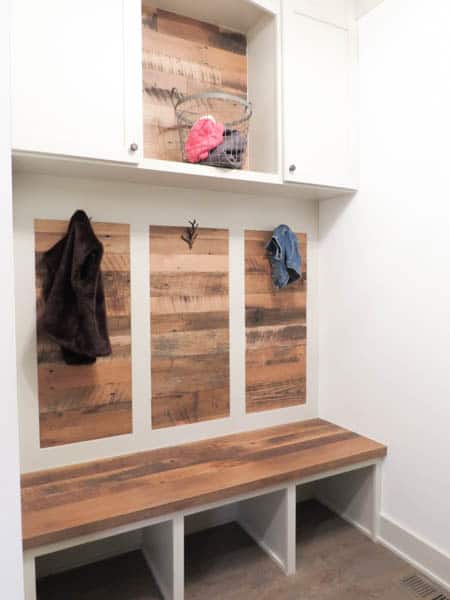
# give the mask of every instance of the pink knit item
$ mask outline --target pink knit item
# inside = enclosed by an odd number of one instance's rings
[[[223,124],[214,122],[211,118],[202,118],[195,122],[191,129],[185,144],[185,153],[188,161],[192,163],[197,163],[208,158],[209,151],[215,148],[223,142],[224,128]]]

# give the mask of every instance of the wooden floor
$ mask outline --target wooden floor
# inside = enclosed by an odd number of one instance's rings
[[[26,549],[154,517],[267,488],[273,485],[300,479],[385,456],[387,447],[320,419],[311,420],[126,456],[29,474],[22,477],[23,540]]]
[[[415,597],[401,582],[416,572],[412,568],[380,545],[375,545],[358,531],[315,502],[308,502],[298,507],[297,560],[298,566],[297,575],[287,577],[235,523],[188,536],[186,540],[186,600],[328,600],[411,600]],[[37,600],[161,600],[160,594],[139,553],[134,553],[40,581]]]

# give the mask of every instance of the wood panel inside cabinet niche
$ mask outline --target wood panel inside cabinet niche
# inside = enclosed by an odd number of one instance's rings
[[[174,88],[184,96],[214,90],[223,91],[247,98],[247,44],[245,35],[221,29],[216,26],[159,9],[155,3],[144,0],[142,4],[143,42],[143,96],[144,118],[144,157],[149,158],[178,161],[182,160],[179,135],[170,91]]]
[[[307,337],[306,320],[307,298],[307,234],[296,234],[302,259],[303,278],[280,290],[274,288],[271,277],[271,267],[264,247],[271,237],[272,231],[246,231],[245,236],[246,370],[246,402],[247,412],[257,412],[304,404],[306,400],[306,341]]]
[[[40,432],[40,444],[42,448],[130,433],[132,429],[131,350],[130,273],[130,239],[129,224],[93,223],[94,231],[105,248],[101,267],[103,276],[109,331],[112,348],[112,356],[97,359],[93,365],[67,365],[62,359],[59,347],[49,339],[41,324],[41,317],[44,306],[42,291],[44,268],[41,260],[42,254],[60,240],[67,231],[68,221],[50,220],[35,220],[35,253],[36,275],[38,384]]]
[[[181,237],[186,227],[151,226],[150,231],[151,342],[152,425],[155,429],[227,417],[229,413],[229,303],[228,280],[228,230],[200,228],[198,237],[191,250]]]

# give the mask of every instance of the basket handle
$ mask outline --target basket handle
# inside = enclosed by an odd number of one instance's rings
[[[192,123],[187,121],[182,112],[179,115],[177,112],[179,108],[183,103],[203,99],[216,99],[232,101],[237,103],[245,107],[245,113],[243,117],[237,120],[224,124],[228,127],[233,127],[250,120],[253,113],[253,108],[251,102],[242,98],[242,97],[223,92],[216,91],[199,93],[187,96],[180,95],[175,87],[171,91],[171,96],[175,111],[179,122],[181,122],[185,125],[192,126]],[[177,96],[177,100],[175,102],[175,96]]]

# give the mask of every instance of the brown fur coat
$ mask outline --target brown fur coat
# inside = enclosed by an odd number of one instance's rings
[[[45,302],[43,325],[49,336],[60,346],[65,362],[69,364],[87,364],[95,362],[96,357],[111,355],[111,347],[108,332],[105,298],[100,267],[103,254],[103,246],[95,235],[88,217],[83,211],[77,210],[71,218],[67,233],[58,243],[45,253],[42,260],[46,271],[43,293]]]

